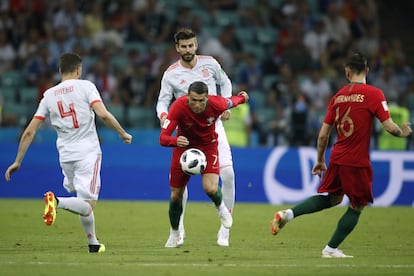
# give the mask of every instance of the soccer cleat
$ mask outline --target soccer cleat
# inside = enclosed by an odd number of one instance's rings
[[[44,194],[45,205],[45,209],[43,215],[43,219],[45,223],[45,224],[49,226],[53,224],[56,218],[56,210],[57,202],[53,192],[49,191]]]
[[[180,247],[180,244],[178,244],[179,236],[179,230],[176,230],[170,229],[170,235],[165,245],[166,248],[175,248]]]
[[[276,235],[281,229],[282,228],[286,225],[287,221],[287,212],[285,211],[280,211],[276,213],[274,218],[272,219],[270,223],[271,233],[272,235]]]
[[[321,251],[323,252],[322,253],[321,257],[324,258],[353,258],[353,256],[347,255],[344,254],[341,249],[336,249],[332,252],[329,251],[325,249]]]
[[[97,245],[89,245],[89,253],[104,253],[106,249],[104,244],[101,244]]]
[[[179,235],[177,243],[178,246],[182,246],[184,244],[185,234],[185,230],[181,229],[183,230],[179,230]]]
[[[226,228],[231,228],[233,221],[232,216],[227,207],[226,208],[223,202],[218,208],[218,211],[219,217],[223,226]]]
[[[217,243],[219,246],[228,247],[229,245],[229,232],[230,230],[222,225],[221,226],[218,232],[217,237]]]

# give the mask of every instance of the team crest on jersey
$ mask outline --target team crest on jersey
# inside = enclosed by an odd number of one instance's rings
[[[389,109],[386,101],[382,101],[381,103],[383,107],[384,111],[389,111]]]
[[[207,118],[208,126],[212,125],[214,121],[214,117],[209,117]]]
[[[202,76],[205,78],[209,77],[209,70],[207,68],[203,68],[202,71]]]

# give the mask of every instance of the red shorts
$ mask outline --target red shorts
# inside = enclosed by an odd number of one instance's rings
[[[170,169],[170,186],[176,188],[185,187],[187,184],[191,176],[184,173],[181,169],[180,161],[180,157],[183,152],[189,148],[187,146],[186,148],[180,147],[174,147],[173,150]],[[202,174],[209,173],[218,174],[220,173],[220,169],[218,155],[218,147],[217,142],[205,146],[201,146],[195,147],[204,152],[207,160],[207,165],[205,169]]]
[[[324,192],[336,194],[347,195],[350,201],[352,206],[360,205],[365,206],[370,202],[373,203],[372,182],[373,176],[372,167],[356,167],[333,164],[330,164],[322,180],[322,182],[318,189],[318,193],[324,193]]]

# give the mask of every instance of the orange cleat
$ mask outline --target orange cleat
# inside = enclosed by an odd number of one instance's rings
[[[53,192],[50,191],[44,194],[45,205],[45,208],[43,216],[43,221],[44,219],[45,224],[49,226],[53,224],[56,218],[56,210],[57,202],[55,196]]]
[[[288,222],[287,219],[287,215],[286,211],[280,211],[276,213],[275,214],[275,215],[273,219],[272,219],[270,223],[271,233],[272,235],[276,235],[286,224]]]

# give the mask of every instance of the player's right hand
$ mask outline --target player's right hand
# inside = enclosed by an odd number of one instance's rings
[[[131,144],[132,140],[132,135],[129,134],[125,132],[124,134],[120,135],[121,139],[123,140],[125,144]]]
[[[160,127],[162,128],[167,117],[167,115],[168,114],[164,113],[161,115],[160,122]]]
[[[185,147],[189,145],[189,143],[188,139],[184,136],[178,136],[177,139],[177,146],[181,147]]]
[[[20,164],[15,162],[9,166],[5,173],[5,178],[8,183],[10,180],[10,175],[16,171],[19,170],[20,166]]]

